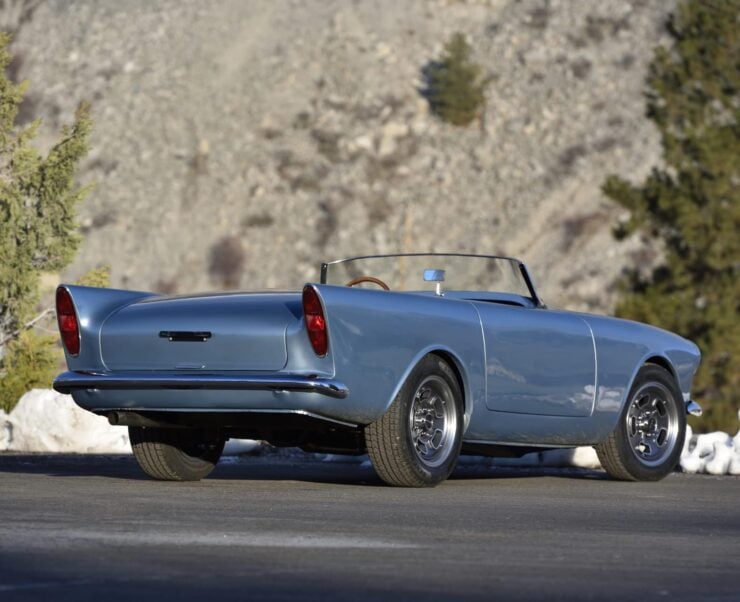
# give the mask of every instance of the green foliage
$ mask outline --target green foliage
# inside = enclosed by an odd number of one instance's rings
[[[649,71],[648,116],[661,131],[666,169],[655,169],[640,187],[611,175],[602,187],[606,194],[629,210],[631,218],[614,232],[619,238],[638,230],[664,242],[665,261],[646,278],[633,272],[625,282],[625,293],[617,310],[619,315],[659,325],[694,340],[702,350],[702,364],[694,382],[694,394],[706,408],[706,415],[695,425],[701,429],[719,428],[733,432],[738,428],[737,413],[740,403],[740,95],[740,0],[691,0],[683,2],[667,26],[675,44],[672,49],[658,48]]]
[[[59,367],[58,338],[54,336],[39,335],[32,331],[28,330],[20,333],[18,337],[7,345],[3,359],[3,369],[5,374],[0,381],[0,408],[7,412],[11,411],[23,394],[34,388],[48,388]]]
[[[91,124],[87,105],[78,107],[73,125],[62,130],[59,140],[44,157],[31,144],[39,125],[38,121],[23,129],[16,128],[14,122],[26,87],[25,83],[16,85],[7,78],[5,72],[11,58],[8,48],[10,37],[0,32],[0,341],[16,338],[37,310],[39,299],[39,276],[42,271],[58,271],[71,261],[79,243],[75,221],[75,207],[87,191],[75,185],[75,175],[79,162],[86,155]],[[16,394],[23,383],[49,385],[47,365],[55,362],[51,343],[28,332],[5,346],[0,342],[0,403],[10,408],[17,400]]]
[[[104,265],[92,269],[86,272],[82,277],[77,280],[76,284],[84,286],[105,288],[110,286],[110,266]]]
[[[462,126],[467,125],[481,115],[485,102],[484,90],[485,84],[482,78],[482,70],[480,66],[471,61],[471,48],[463,34],[459,32],[454,34],[445,46],[445,50],[440,60],[429,65],[424,72],[428,87],[424,92],[429,100],[432,111],[445,121],[454,125]]]

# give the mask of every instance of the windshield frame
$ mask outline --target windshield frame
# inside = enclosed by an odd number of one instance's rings
[[[537,294],[533,281],[525,264],[520,260],[513,257],[497,255],[485,255],[465,253],[397,253],[395,254],[386,254],[355,256],[327,262],[322,262],[320,272],[320,284],[327,284],[327,278],[328,270],[330,266],[349,262],[357,260],[391,258],[406,257],[420,257],[424,256],[439,257],[467,257],[483,259],[506,260],[512,262],[517,265],[523,280],[530,294],[530,298],[536,307],[541,308],[546,307]]]

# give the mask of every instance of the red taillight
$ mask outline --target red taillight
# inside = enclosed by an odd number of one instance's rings
[[[56,309],[58,324],[62,340],[67,351],[70,355],[75,356],[79,354],[80,348],[80,336],[78,323],[74,305],[69,291],[65,288],[59,287],[56,294]]]
[[[308,336],[315,353],[319,356],[326,355],[328,348],[328,336],[326,326],[326,322],[321,302],[317,293],[312,286],[308,285],[304,287],[302,296],[304,315]]]

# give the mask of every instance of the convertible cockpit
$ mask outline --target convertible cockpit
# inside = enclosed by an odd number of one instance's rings
[[[537,294],[526,266],[518,260],[510,257],[463,254],[403,254],[355,257],[321,264],[321,283],[352,287],[359,286],[378,287],[386,291],[422,293],[430,292],[438,296],[448,296],[456,298],[467,298],[523,307],[543,307],[542,303]]]

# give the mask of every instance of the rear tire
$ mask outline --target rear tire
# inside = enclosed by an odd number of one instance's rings
[[[430,354],[424,357],[411,373],[387,412],[377,421],[366,427],[365,432],[368,454],[379,477],[389,485],[405,487],[425,487],[434,486],[445,480],[452,472],[457,462],[462,444],[463,420],[463,395],[456,376],[448,364],[438,356]]]
[[[209,436],[202,430],[177,428],[129,427],[129,434],[133,453],[139,465],[147,475],[157,480],[180,481],[193,481],[202,479],[213,470],[221,456],[225,442],[222,438]]]
[[[602,466],[613,479],[629,481],[656,481],[662,479],[674,470],[680,458],[686,431],[686,414],[682,395],[672,375],[662,367],[647,364],[639,371],[617,425],[607,439],[595,448]]]

